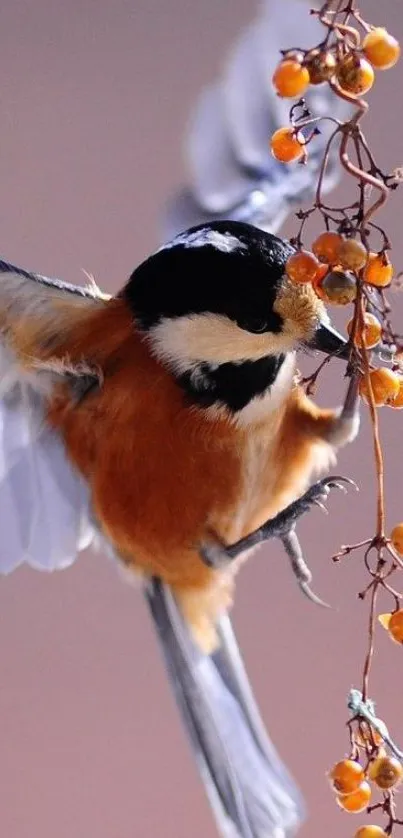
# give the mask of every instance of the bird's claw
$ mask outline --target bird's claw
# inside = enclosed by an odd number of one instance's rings
[[[311,590],[310,583],[312,579],[312,574],[305,561],[299,539],[293,527],[287,534],[282,537],[283,546],[290,560],[292,570],[300,589],[307,598],[312,602],[323,607],[329,608],[330,606],[322,600]]]
[[[313,505],[314,504],[320,508],[327,516],[328,512],[328,511],[326,507],[322,502],[317,499],[313,501]]]
[[[328,514],[325,504],[332,488],[336,488],[346,493],[348,488],[344,484],[352,485],[357,491],[359,489],[353,480],[342,476],[332,475],[316,483],[299,499],[292,504],[283,512],[282,531],[280,537],[291,562],[292,569],[301,590],[312,602],[323,607],[331,607],[323,601],[311,590],[310,585],[312,575],[304,559],[299,540],[295,532],[295,524],[297,519],[308,511],[312,505],[316,505]]]
[[[348,490],[347,486],[345,484],[351,485],[356,491],[360,491],[357,485],[352,479],[338,475],[336,476],[329,476],[316,483],[302,496],[301,501],[305,501],[307,504],[320,502],[326,500],[330,493],[330,489],[336,488],[346,494]]]
[[[309,600],[315,604],[325,608],[330,608],[331,606],[318,597],[311,589],[307,583],[298,581],[300,589],[303,593]]]
[[[327,515],[327,509],[324,504],[328,497],[332,488],[336,488],[344,492],[348,491],[344,484],[352,485],[357,491],[358,488],[354,481],[349,478],[341,476],[329,476],[316,483],[307,490],[304,495],[292,503],[281,512],[273,519],[264,524],[261,529],[264,534],[266,539],[273,537],[281,537],[287,534],[296,523],[299,518],[308,511],[314,505],[319,506]]]
[[[350,478],[340,476],[332,477],[325,478],[329,486],[333,488],[333,487],[341,489],[345,493],[347,493],[347,488],[342,484],[346,483],[350,485],[358,492],[359,488],[355,481]]]
[[[296,521],[314,505],[320,507],[328,515],[325,503],[333,487],[346,493],[348,485],[352,486],[358,491],[356,483],[349,478],[337,475],[331,475],[312,485],[302,496],[287,507],[252,533],[230,546],[226,546],[214,541],[204,545],[200,549],[201,558],[208,566],[217,569],[228,563],[247,550],[272,538],[279,538],[282,542],[285,550],[290,560],[292,569],[301,590],[311,601],[323,607],[331,607],[323,601],[310,589],[312,575],[304,559],[300,543],[295,531]]]

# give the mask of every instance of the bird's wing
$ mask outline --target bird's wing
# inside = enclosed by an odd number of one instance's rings
[[[330,133],[334,128],[334,123],[325,120],[320,126],[321,133],[309,146],[307,165],[285,165],[273,159],[269,147],[270,136],[278,128],[289,123],[289,113],[293,100],[278,98],[271,81],[274,70],[281,56],[280,50],[292,47],[309,48],[323,40],[323,28],[314,16],[310,16],[308,3],[301,0],[263,0],[256,19],[244,30],[228,56],[220,79],[202,92],[189,122],[184,149],[188,172],[188,184],[168,203],[163,220],[163,237],[169,238],[187,227],[219,218],[247,221],[274,233],[278,232],[285,219],[293,209],[313,196],[319,168]],[[315,117],[323,116],[344,119],[351,109],[349,105],[334,94],[328,85],[311,86],[305,95],[306,105]],[[331,190],[340,178],[337,143],[331,150],[323,184],[324,192]]]
[[[78,552],[88,546],[94,535],[91,523],[88,491],[84,482],[69,463],[60,437],[45,424],[43,410],[36,393],[27,384],[15,387],[12,398],[3,399],[0,404],[0,573],[9,573],[21,564],[26,563],[38,569],[53,570],[69,566],[75,559]]]
[[[98,289],[94,283],[81,287],[69,284],[56,279],[50,279],[17,267],[0,259],[0,396],[10,392],[16,382],[29,381],[33,388],[43,392],[51,382],[51,372],[56,376],[57,370],[48,368],[40,363],[41,349],[49,356],[49,348],[57,344],[61,337],[82,318],[87,316],[93,310],[105,305],[109,298]]]
[[[45,278],[0,261],[0,562],[0,573],[9,573],[24,562],[38,569],[51,570],[67,567],[74,561],[78,552],[88,546],[95,534],[92,526],[88,490],[83,480],[70,464],[66,456],[62,439],[45,421],[45,401],[55,383],[62,376],[75,374],[75,370],[44,366],[24,350],[31,343],[34,329],[36,343],[48,344],[73,322],[94,307],[105,304],[106,297],[94,287],[81,288]],[[77,370],[77,378],[88,376],[88,371]]]

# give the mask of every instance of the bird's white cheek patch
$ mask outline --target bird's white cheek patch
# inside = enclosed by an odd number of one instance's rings
[[[211,313],[203,313],[172,319],[166,318],[151,329],[149,335],[154,353],[159,358],[171,362],[178,371],[184,371],[194,364],[204,362],[212,364],[258,360],[270,354],[278,354],[290,352],[296,342],[291,335],[267,333],[257,334],[249,333],[227,317]]]

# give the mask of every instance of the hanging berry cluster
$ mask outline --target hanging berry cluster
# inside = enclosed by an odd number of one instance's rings
[[[397,758],[386,754],[381,738],[370,727],[362,725],[360,735],[356,737],[356,749],[366,751],[368,747],[372,750],[371,758],[366,760],[367,765],[363,767],[360,762],[358,756],[354,759],[344,759],[334,765],[329,774],[332,787],[336,795],[337,802],[341,809],[349,813],[359,813],[369,809],[373,811],[377,806],[371,808],[370,804],[373,787],[384,793],[387,801],[386,794],[399,785],[403,778],[403,766]],[[354,838],[386,838],[391,832],[390,825],[386,826],[387,831],[377,825],[366,825],[359,828],[356,832]]]
[[[363,669],[362,688],[354,714],[347,722],[350,735],[350,755],[336,764],[329,775],[339,807],[349,813],[380,811],[388,818],[385,826],[363,825],[355,834],[355,838],[383,838],[392,834],[395,826],[403,823],[396,815],[395,790],[403,778],[402,754],[390,738],[385,724],[375,717],[373,702],[368,697],[368,684],[373,654],[378,595],[381,590],[392,599],[393,607],[386,613],[377,616],[393,641],[403,644],[403,620],[402,595],[390,585],[390,577],[403,567],[403,523],[395,526],[388,537],[385,533],[384,471],[379,431],[378,407],[386,405],[396,409],[403,408],[403,338],[395,332],[391,322],[387,291],[397,281],[389,255],[391,245],[385,232],[373,219],[402,179],[401,169],[386,175],[376,162],[361,127],[361,122],[369,107],[364,98],[373,85],[376,72],[391,69],[400,57],[400,44],[385,28],[372,26],[361,15],[354,0],[328,0],[317,10],[310,10],[324,26],[324,39],[309,50],[295,48],[282,52],[282,58],[273,75],[273,85],[279,97],[299,99],[291,106],[289,125],[277,129],[270,140],[271,154],[283,164],[305,163],[322,121],[333,124],[319,171],[315,201],[309,209],[298,211],[299,229],[291,241],[295,249],[285,269],[291,281],[310,284],[326,305],[353,306],[346,328],[350,343],[348,374],[360,374],[360,395],[369,408],[372,425],[377,478],[377,517],[375,534],[357,544],[344,546],[333,559],[337,561],[356,550],[364,549],[364,561],[371,580],[358,597],[370,600],[368,647]],[[323,201],[322,188],[331,148],[338,144],[340,164],[357,187],[356,199],[346,206],[330,207]],[[318,119],[309,112],[302,97],[311,85],[326,84],[351,106],[351,117],[343,123],[329,114]],[[307,246],[304,242],[308,222],[313,215],[321,217],[323,231]],[[303,380],[308,392],[312,392],[325,361],[312,375]],[[381,795],[380,802],[371,803],[376,789]],[[389,366],[376,365],[379,358]]]

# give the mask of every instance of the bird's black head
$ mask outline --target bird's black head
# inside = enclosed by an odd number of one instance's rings
[[[195,227],[179,235],[149,258],[136,269],[129,281],[126,292],[141,327],[147,330],[156,326],[163,320],[198,315],[214,314],[227,318],[244,330],[254,333],[269,332],[278,333],[281,328],[281,318],[274,310],[275,299],[283,278],[286,260],[292,251],[291,247],[279,239],[249,225],[235,222],[220,221],[212,224]]]
[[[248,224],[232,221],[218,221],[192,228],[179,235],[146,260],[134,271],[122,293],[131,308],[137,326],[147,334],[154,353],[169,366],[196,401],[211,405],[221,401],[233,410],[241,410],[253,398],[266,392],[276,379],[287,355],[294,352],[298,345],[311,341],[321,324],[328,321],[323,304],[309,286],[293,284],[285,275],[286,262],[293,250],[291,245],[272,235]]]

